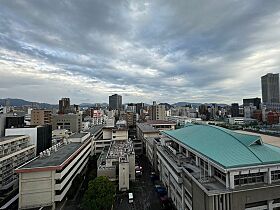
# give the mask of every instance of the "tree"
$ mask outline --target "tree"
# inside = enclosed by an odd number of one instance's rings
[[[114,196],[116,191],[116,189],[114,185],[108,178],[104,176],[100,176],[89,182],[87,191],[86,191],[84,196],[83,199],[83,208],[87,210],[110,210],[114,200]]]

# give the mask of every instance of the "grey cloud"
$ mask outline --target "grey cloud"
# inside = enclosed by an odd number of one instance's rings
[[[35,69],[38,73],[64,76],[75,78],[82,78],[87,80],[76,82],[104,86],[101,92],[96,94],[89,91],[81,90],[76,100],[94,97],[99,100],[106,101],[108,93],[115,92],[127,93],[127,101],[136,99],[134,91],[138,91],[142,96],[146,94],[146,100],[155,99],[173,102],[179,98],[186,100],[191,99],[205,101],[212,100],[215,95],[222,103],[231,100],[241,101],[242,95],[259,96],[259,76],[270,71],[279,69],[279,63],[276,58],[279,54],[280,43],[278,39],[280,32],[279,22],[275,21],[279,17],[280,5],[277,1],[210,1],[195,0],[181,1],[120,1],[112,0],[108,1],[94,0],[76,1],[72,0],[56,1],[13,1],[3,0],[0,6],[0,49],[26,56],[34,66],[43,66]],[[15,66],[25,65],[2,55],[3,62],[0,66],[3,69]],[[67,94],[74,97],[75,89],[72,83]],[[268,64],[263,63],[270,53],[273,60]],[[256,72],[248,82],[249,69]],[[59,83],[53,83],[52,89],[59,89]],[[255,54],[269,54],[251,58]],[[237,91],[238,84],[243,86]],[[49,79],[45,77],[46,84]],[[31,82],[25,78],[26,83]],[[272,48],[276,51],[269,52]]]

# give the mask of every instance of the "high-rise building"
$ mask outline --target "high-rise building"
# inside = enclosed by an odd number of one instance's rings
[[[150,120],[165,120],[165,105],[157,105],[156,101],[153,101],[153,105],[149,107],[149,112]]]
[[[33,125],[38,125],[51,124],[52,122],[52,112],[51,110],[47,110],[43,109],[39,110],[36,109],[31,111],[31,120],[30,124]]]
[[[250,106],[251,106],[252,103],[253,105],[254,106],[258,109],[260,109],[261,99],[257,97],[258,98],[253,98],[243,99],[243,107]]]
[[[237,103],[233,103],[231,106],[231,117],[238,117],[239,115],[239,104]]]
[[[70,113],[71,108],[70,105],[70,98],[61,98],[63,99],[59,100],[59,114],[65,114]]]
[[[122,96],[117,94],[116,94],[109,96],[109,109],[112,110],[122,110]]]
[[[279,88],[280,90],[279,81],[279,73],[275,74],[269,73],[261,77],[262,93],[262,97],[263,103],[280,103],[280,97]]]

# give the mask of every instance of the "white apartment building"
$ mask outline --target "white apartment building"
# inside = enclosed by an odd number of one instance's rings
[[[0,192],[9,188],[15,184],[18,179],[18,177],[14,170],[21,165],[34,158],[35,156],[35,145],[31,145],[30,142],[30,137],[25,135],[16,135],[14,136],[1,137],[0,140]]]

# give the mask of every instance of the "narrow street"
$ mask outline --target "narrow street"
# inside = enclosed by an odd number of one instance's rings
[[[129,204],[128,201],[128,192],[123,193],[117,195],[116,202],[114,206],[114,210],[159,210],[161,209],[161,205],[160,200],[158,196],[150,179],[150,167],[147,158],[144,156],[140,158],[140,164],[143,168],[143,173],[142,177],[136,179],[135,183],[131,183],[130,190],[133,194],[134,200],[133,198],[133,203]]]

